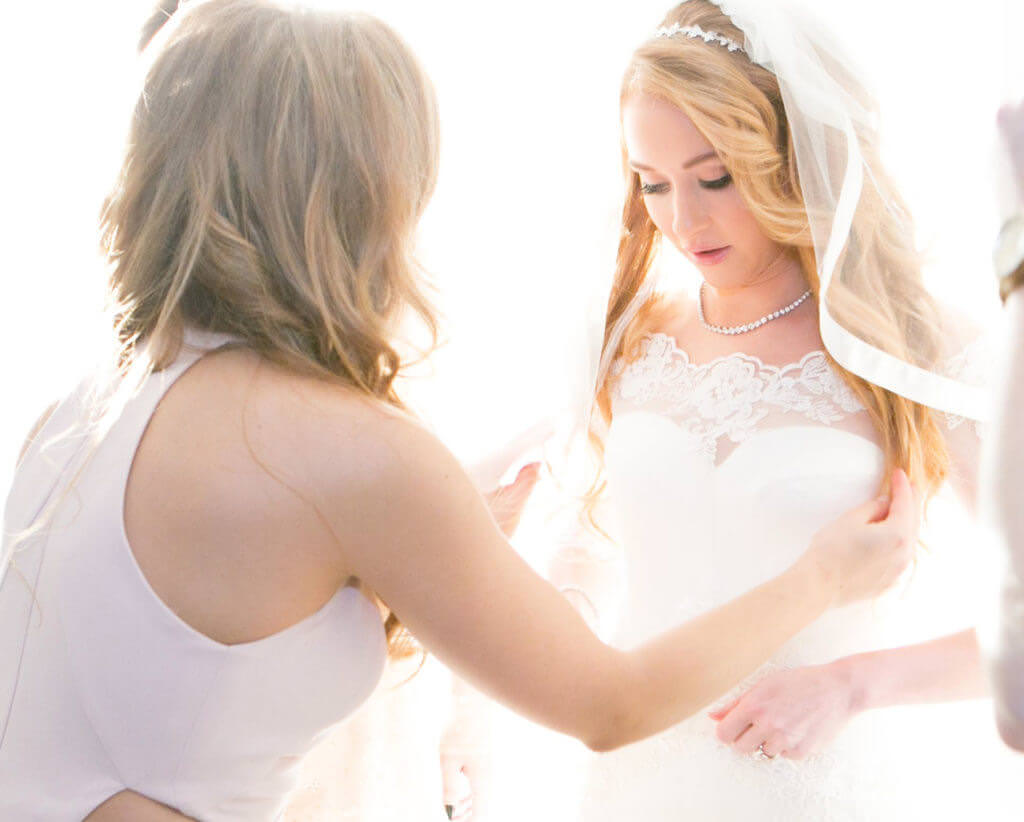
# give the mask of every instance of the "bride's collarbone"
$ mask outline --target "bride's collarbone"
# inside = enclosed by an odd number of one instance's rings
[[[648,334],[662,334],[670,338],[678,349],[685,353],[690,362],[697,365],[736,355],[742,355],[754,358],[767,365],[783,366],[798,362],[810,352],[823,350],[823,344],[816,323],[810,328],[806,322],[779,325],[778,329],[769,324],[750,332],[733,335],[717,334],[705,329],[694,319],[678,324],[664,323],[650,329]]]

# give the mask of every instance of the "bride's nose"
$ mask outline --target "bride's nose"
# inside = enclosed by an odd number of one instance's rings
[[[679,186],[675,191],[673,199],[673,230],[676,236],[685,243],[706,227],[709,222],[709,217],[701,196],[698,191],[690,190],[683,186]]]

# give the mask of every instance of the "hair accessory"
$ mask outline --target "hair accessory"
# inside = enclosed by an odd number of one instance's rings
[[[716,43],[726,48],[731,52],[739,51],[745,53],[744,48],[736,42],[718,33],[704,30],[697,25],[687,26],[681,26],[674,22],[671,26],[658,28],[655,33],[655,37],[672,37],[678,34],[682,34],[690,38],[701,39],[708,43]]]

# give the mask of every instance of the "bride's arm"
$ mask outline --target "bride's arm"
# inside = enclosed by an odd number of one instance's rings
[[[718,721],[717,736],[743,753],[752,753],[764,743],[768,753],[799,759],[827,746],[854,716],[867,710],[894,705],[937,702],[983,697],[989,692],[976,630],[972,628],[918,644],[847,656],[822,665],[808,666],[769,675],[737,699],[711,714]],[[967,510],[974,514],[977,508],[981,441],[976,427],[971,421],[938,415],[950,454],[950,484]]]
[[[763,744],[765,753],[799,760],[827,746],[854,716],[867,710],[900,704],[949,701],[984,696],[986,689],[975,631],[971,629],[924,643],[848,656],[823,665],[802,667],[770,674],[736,700],[711,714],[719,723],[717,733],[720,740],[744,753],[754,753]]]

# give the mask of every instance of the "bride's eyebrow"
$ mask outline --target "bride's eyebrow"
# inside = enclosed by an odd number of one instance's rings
[[[689,169],[699,164],[711,159],[718,159],[718,154],[714,151],[710,151],[692,159],[684,163],[681,167],[685,170]],[[656,170],[644,164],[630,160],[629,163],[630,167],[637,171],[643,171],[654,172]]]

